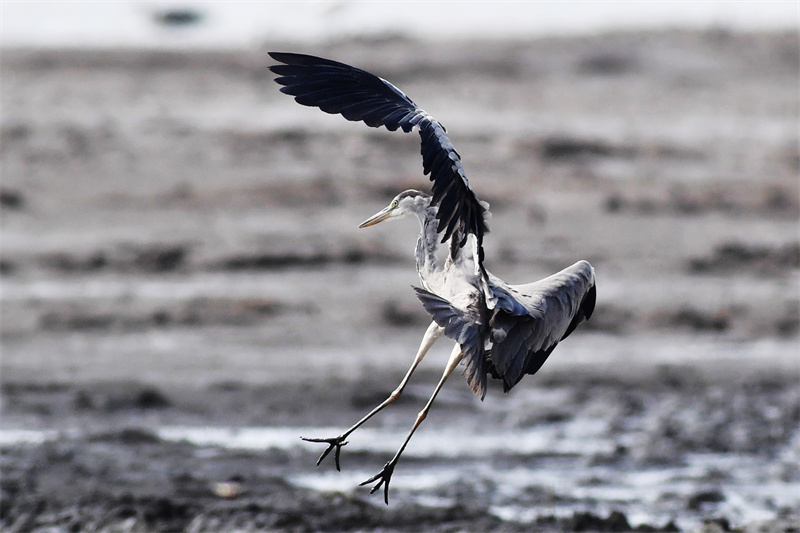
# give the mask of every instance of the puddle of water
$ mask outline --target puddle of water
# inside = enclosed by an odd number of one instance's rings
[[[55,430],[39,430],[17,429],[0,429],[0,446],[33,445],[40,445],[47,441],[58,439],[59,432]]]
[[[599,453],[611,453],[615,443],[599,434],[605,426],[591,421],[574,421],[563,427],[539,427],[529,430],[518,430],[485,434],[471,433],[466,439],[463,431],[448,429],[416,433],[404,455],[408,457],[429,458],[494,457],[500,455],[521,455],[552,454],[575,455],[589,457]],[[274,427],[226,428],[214,427],[163,427],[157,431],[160,438],[170,441],[186,441],[199,446],[212,446],[237,449],[258,450],[273,448],[288,449],[294,447],[300,447],[313,451],[321,450],[321,444],[303,441],[299,437],[330,437],[340,433],[342,428]],[[393,454],[405,437],[405,431],[363,428],[352,436],[346,450]]]

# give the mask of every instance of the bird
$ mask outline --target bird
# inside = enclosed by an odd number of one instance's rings
[[[340,471],[340,453],[352,433],[400,396],[415,370],[434,343],[443,335],[455,343],[441,377],[424,407],[419,413],[401,446],[380,472],[363,482],[361,486],[373,484],[370,494],[383,488],[385,504],[389,504],[389,486],[395,467],[415,432],[427,415],[435,399],[448,377],[462,362],[467,383],[475,395],[484,399],[489,377],[502,381],[503,391],[508,392],[526,375],[536,374],[556,346],[592,315],[596,300],[595,273],[590,263],[582,260],[542,280],[522,285],[510,285],[485,269],[483,242],[490,216],[488,203],[480,200],[470,186],[459,155],[447,135],[445,127],[387,80],[345,63],[310,55],[286,52],[268,52],[278,64],[270,66],[281,92],[294,97],[295,102],[371,126],[410,132],[415,128],[420,132],[424,175],[430,175],[431,194],[413,189],[402,191],[385,207],[358,226],[364,228],[389,220],[415,215],[421,226],[415,249],[415,263],[422,287],[414,287],[416,295],[431,319],[412,363],[400,383],[388,397],[342,434],[331,438],[302,438],[308,442],[329,444],[317,461],[317,466],[333,451],[336,469]]]

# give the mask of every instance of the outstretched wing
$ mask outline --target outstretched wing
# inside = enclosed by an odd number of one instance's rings
[[[491,332],[491,374],[503,379],[504,390],[509,390],[526,374],[534,374],[544,363],[557,344],[571,333],[582,322],[589,319],[594,309],[596,297],[594,270],[588,262],[581,261],[547,278],[527,285],[509,286],[495,277],[490,277],[490,285],[498,299],[490,324]]]
[[[485,216],[488,209],[478,199],[470,187],[459,156],[448,137],[445,128],[391,83],[365,71],[340,62],[302,54],[270,52],[269,56],[284,64],[271,66],[270,70],[279,76],[275,81],[282,86],[281,92],[294,96],[298,103],[319,108],[326,113],[339,114],[350,121],[362,121],[370,127],[384,126],[392,132],[399,128],[409,133],[416,125],[420,131],[424,173],[429,174],[432,182],[433,204],[438,206],[438,232],[444,233],[442,243],[457,234],[459,248],[464,246],[470,233],[477,237],[479,264],[483,258],[482,237],[488,230]]]

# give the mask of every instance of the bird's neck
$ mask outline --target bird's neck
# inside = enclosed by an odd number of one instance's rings
[[[438,221],[436,217],[437,210],[435,206],[429,206],[418,213],[421,229],[417,242],[415,255],[417,270],[423,284],[427,286],[442,269],[437,258],[437,253],[439,245],[439,235],[437,231]]]

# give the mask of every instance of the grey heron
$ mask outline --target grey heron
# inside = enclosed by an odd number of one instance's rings
[[[382,221],[415,214],[422,226],[415,250],[416,265],[422,286],[414,289],[424,308],[432,317],[412,364],[398,386],[385,400],[339,436],[331,438],[303,438],[308,441],[329,444],[318,460],[317,465],[333,451],[336,468],[340,470],[340,453],[349,435],[401,395],[412,374],[433,344],[443,335],[456,342],[440,380],[397,452],[376,475],[361,484],[374,484],[371,494],[384,487],[384,500],[388,504],[389,483],[395,467],[414,433],[424,419],[447,378],[460,363],[464,361],[466,379],[473,392],[483,399],[489,376],[502,381],[504,391],[509,391],[527,374],[536,373],[559,342],[592,314],[596,296],[594,270],[587,261],[580,261],[545,279],[524,285],[510,285],[487,271],[484,266],[483,237],[487,232],[488,204],[479,201],[469,184],[458,153],[450,141],[443,126],[391,83],[365,71],[340,62],[302,54],[270,52],[271,57],[282,64],[270,66],[283,93],[293,96],[302,105],[316,107],[327,113],[338,114],[351,121],[362,121],[369,126],[409,132],[415,127],[420,131],[424,174],[431,174],[432,195],[415,190],[402,191],[383,209],[362,223],[359,227],[369,227]],[[440,261],[437,254],[440,244],[448,245],[446,260]]]

